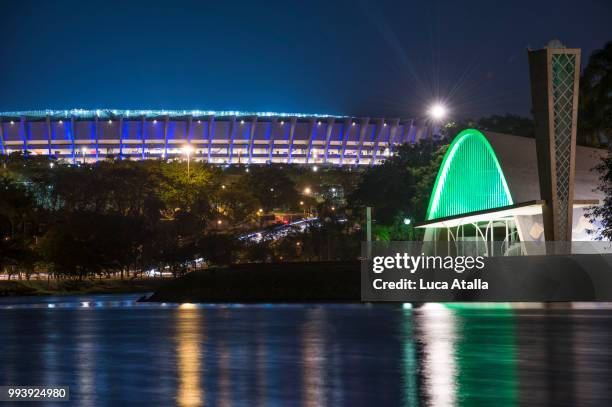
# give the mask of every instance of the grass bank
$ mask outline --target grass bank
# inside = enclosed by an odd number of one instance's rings
[[[168,279],[150,278],[138,278],[136,279],[122,279],[84,280],[83,281],[67,280],[52,280],[48,282],[44,280],[18,280],[0,281],[0,297],[13,296],[50,295],[102,294],[125,293],[152,292],[169,281]]]
[[[217,268],[195,271],[161,286],[147,301],[182,303],[189,302],[315,302],[360,301],[360,262],[305,262],[298,263],[247,264],[234,265],[226,268]]]

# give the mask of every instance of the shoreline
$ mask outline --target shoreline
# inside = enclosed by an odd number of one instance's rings
[[[50,295],[55,296],[62,296],[86,294],[111,294],[153,292],[173,279],[167,278],[141,278],[127,279],[122,279],[84,280],[80,281],[76,280],[4,280],[0,281],[0,298],[13,297],[40,296]]]
[[[154,302],[195,303],[295,303],[324,302],[336,303],[351,302],[361,302],[360,262],[306,262],[284,263],[249,263],[232,265],[226,268],[215,268],[193,271],[180,278],[168,282],[143,301]]]

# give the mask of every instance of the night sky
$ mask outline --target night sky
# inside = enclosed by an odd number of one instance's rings
[[[78,108],[244,110],[413,117],[423,114],[432,100],[444,99],[455,117],[510,113],[529,114],[530,101],[526,47],[539,48],[555,37],[568,46],[583,48],[583,64],[590,53],[612,38],[612,0],[508,1],[304,1],[298,2],[222,1],[210,2],[164,1],[0,1],[0,111]]]

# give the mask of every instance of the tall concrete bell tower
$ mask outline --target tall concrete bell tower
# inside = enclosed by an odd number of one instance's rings
[[[528,50],[533,112],[535,121],[535,131],[540,190],[541,196],[544,201],[543,214],[545,241],[572,241],[572,226],[577,118],[581,50],[566,48],[558,41],[551,41],[545,48],[537,50]]]

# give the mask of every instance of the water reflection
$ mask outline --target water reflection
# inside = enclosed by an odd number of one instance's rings
[[[470,309],[462,306],[427,305],[421,308],[403,309],[394,305],[368,306],[364,305],[140,306],[121,298],[74,298],[74,306],[47,307],[47,303],[68,304],[71,298],[63,297],[60,301],[44,303],[45,306],[27,307],[23,302],[17,309],[6,300],[0,300],[0,385],[14,385],[49,383],[69,386],[74,405],[134,405],[149,401],[151,405],[218,406],[251,405],[349,406],[385,405],[612,405],[612,351],[608,339],[612,337],[612,311]],[[82,306],[82,302],[89,301],[89,307]]]
[[[528,318],[522,318],[517,321],[519,335],[518,346],[521,362],[518,367],[519,376],[520,402],[524,403],[528,402],[532,405],[612,405],[612,391],[610,370],[612,366],[612,350],[609,345],[612,334],[612,320],[608,312],[598,311],[575,311],[570,313],[560,310],[549,309],[530,313]]]
[[[80,404],[87,406],[95,405],[95,401],[96,387],[98,384],[96,380],[96,374],[98,371],[96,367],[97,362],[96,358],[97,354],[96,343],[99,336],[96,331],[97,325],[90,317],[86,310],[78,310],[76,313],[76,332],[78,332],[76,339],[76,361],[79,395]]]
[[[308,407],[313,407],[326,405],[326,399],[325,394],[326,382],[325,373],[327,369],[327,362],[324,351],[326,345],[325,342],[326,329],[325,322],[325,311],[322,307],[317,309],[309,310],[306,315],[306,321],[303,326],[302,343],[303,374],[304,376],[303,383],[304,405]]]
[[[476,309],[469,307],[455,306],[452,310],[455,317],[456,340],[454,357],[456,368],[456,387],[455,392],[459,403],[463,405],[486,405],[517,404],[517,365],[519,361],[516,348],[517,334],[515,326],[515,320],[514,311],[510,309]]]
[[[219,361],[219,375],[218,373],[219,381],[218,389],[219,401],[219,406],[223,407],[227,407],[231,406],[231,389],[230,366],[230,353],[225,342],[222,342],[219,346],[219,351],[218,355]]]
[[[184,407],[200,406],[203,402],[202,386],[200,380],[204,367],[202,344],[204,343],[204,319],[201,310],[194,307],[187,306],[181,307],[176,311],[176,338],[177,360],[177,371],[179,380],[176,399],[179,406]]]
[[[416,313],[415,320],[417,339],[422,347],[422,365],[424,388],[430,404],[436,406],[450,406],[455,404],[456,398],[457,373],[455,348],[457,339],[456,331],[457,327],[456,315],[449,309],[440,304],[426,304]]]
[[[418,370],[417,359],[417,352],[414,328],[412,310],[404,308],[401,328],[402,354],[402,373],[403,381],[402,386],[403,394],[402,401],[404,406],[417,406],[419,398],[418,396],[417,377]]]

